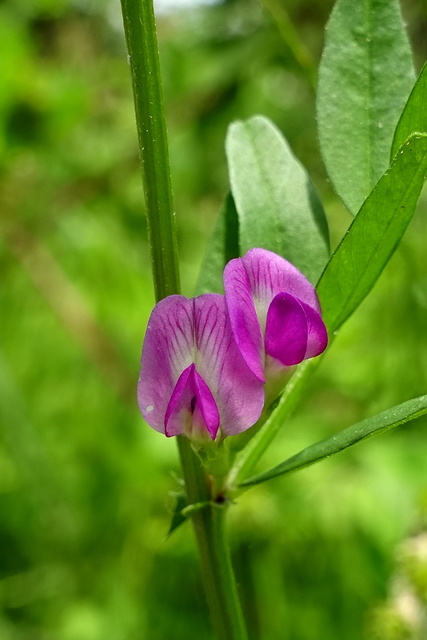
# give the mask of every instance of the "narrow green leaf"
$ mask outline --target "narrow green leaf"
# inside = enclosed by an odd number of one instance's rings
[[[169,529],[167,535],[168,537],[188,519],[188,516],[183,513],[184,510],[187,506],[187,499],[185,493],[177,493],[175,496],[176,499]]]
[[[427,134],[415,134],[402,146],[389,170],[385,173],[363,205],[359,213],[331,258],[318,284],[317,290],[321,302],[324,320],[330,331],[334,331],[351,315],[373,286],[395,249],[413,215],[427,172]]]
[[[243,254],[252,247],[262,247],[276,252],[295,264],[313,283],[317,280],[329,256],[328,229],[325,215],[321,203],[305,170],[293,155],[286,141],[276,127],[264,117],[254,116],[248,120],[235,122],[229,128],[226,145],[231,188],[239,218],[240,249]]]
[[[393,159],[399,148],[413,132],[423,133],[427,132],[427,61],[423,67],[409,97],[396,128],[393,141],[391,153],[391,159]]]
[[[415,78],[410,47],[401,16],[398,0],[337,0],[326,30],[324,54],[320,65],[317,100],[318,123],[320,144],[326,167],[332,182],[338,194],[353,215],[357,213],[361,205],[388,166],[393,135],[397,122],[413,84]]]
[[[232,195],[228,194],[221,211],[206,252],[198,280],[196,286],[196,295],[211,292],[223,293],[223,288],[222,277],[225,264],[230,260],[239,256],[239,226],[237,213]]]
[[[242,482],[239,486],[245,487],[257,484],[287,473],[301,469],[333,455],[367,438],[384,432],[390,429],[407,423],[427,413],[427,394],[420,397],[407,401],[375,416],[364,420],[352,426],[329,438],[310,446],[271,469]]]

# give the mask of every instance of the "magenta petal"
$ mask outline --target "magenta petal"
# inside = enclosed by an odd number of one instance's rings
[[[174,295],[166,298],[159,302],[154,309],[149,320],[142,353],[140,378],[138,384],[138,403],[143,416],[147,423],[156,430],[165,433],[164,420],[166,409],[178,379],[182,372],[194,362],[194,332],[193,301],[182,296]]]
[[[319,355],[326,349],[328,342],[328,336],[326,327],[319,313],[307,305],[302,303],[307,319],[308,330],[307,349],[304,358],[305,359],[311,358]]]
[[[220,416],[222,432],[227,435],[237,434],[247,429],[255,423],[259,417],[263,408],[264,396],[263,384],[247,367],[234,340],[227,312],[224,296],[217,294],[206,294],[194,299],[195,334],[197,351],[196,362],[197,371],[206,383],[215,399]]]
[[[323,352],[327,346],[328,338],[326,328],[319,313],[306,304],[290,294],[282,293],[275,296],[268,310],[265,343],[266,353],[275,358],[285,366],[290,366],[299,364],[302,360],[316,356]]]
[[[284,365],[289,366],[295,365],[301,362],[304,358],[307,350],[308,330],[307,320],[305,312],[301,302],[293,296],[287,293],[280,293],[274,297],[270,305],[267,315],[265,342],[266,353],[276,359]]]
[[[258,248],[250,249],[243,257],[242,260],[252,295],[258,308],[264,307],[265,313],[274,296],[282,292],[289,293],[316,310],[320,312],[320,307],[314,287],[296,267],[280,256],[270,251]]]
[[[212,440],[216,437],[220,423],[220,416],[213,395],[203,379],[198,373],[193,363],[182,373],[177,382],[165,413],[165,434],[170,437],[184,433],[190,437],[203,436],[207,430]]]
[[[263,360],[263,350],[261,329],[252,295],[251,286],[242,259],[234,259],[227,264],[224,271],[224,284],[227,306],[232,330],[235,340],[244,360],[249,368],[259,380],[264,381]]]

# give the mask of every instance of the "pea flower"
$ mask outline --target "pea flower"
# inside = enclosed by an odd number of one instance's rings
[[[250,250],[242,257],[230,261],[224,269],[224,284],[226,301],[233,333],[246,364],[258,379],[267,381],[271,378],[286,375],[287,368],[320,354],[325,350],[328,340],[327,331],[322,319],[320,305],[314,287],[297,268],[280,256],[268,250],[256,248]]]
[[[219,435],[234,435],[246,430],[256,422],[262,411],[264,399],[263,384],[252,373],[246,365],[234,340],[227,313],[224,296],[217,294],[205,294],[191,299],[178,295],[169,296],[158,303],[150,316],[142,353],[140,378],[138,384],[138,403],[144,419],[151,427],[167,436],[173,436],[183,434],[196,441],[214,440]]]

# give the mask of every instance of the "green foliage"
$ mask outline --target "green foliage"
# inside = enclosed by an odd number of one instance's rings
[[[400,147],[413,132],[427,132],[427,63],[425,63],[413,88],[397,125],[394,136],[391,152],[391,160],[394,158]]]
[[[242,482],[240,486],[245,487],[257,484],[288,473],[301,469],[340,452],[369,437],[380,434],[393,428],[407,423],[427,413],[427,395],[422,397],[410,400],[402,404],[345,429],[330,438],[310,446],[272,469]]]
[[[298,267],[312,282],[316,282],[326,263],[329,253],[328,227],[322,205],[306,172],[293,155],[282,135],[272,123],[260,116],[256,116],[245,122],[235,122],[229,128],[226,144],[231,190],[238,213],[240,248],[242,254],[256,246],[269,249],[281,255]]]
[[[338,194],[353,215],[357,213],[361,205],[388,166],[391,146],[395,127],[414,80],[411,50],[400,13],[398,0],[338,0],[334,7],[326,32],[325,48],[319,70],[317,101],[319,136],[322,153],[328,173]]]
[[[212,292],[223,293],[222,275],[224,267],[229,260],[240,256],[239,231],[239,220],[232,194],[228,194],[220,213],[217,223],[210,239],[209,244],[202,265],[196,287],[196,294]]]
[[[187,499],[185,493],[181,492],[174,495],[175,500],[175,504],[168,533],[170,535],[188,519],[184,514],[183,511],[187,505]]]
[[[386,172],[365,202],[328,264],[319,282],[317,289],[321,301],[324,319],[330,331],[335,331],[350,316],[373,286],[396,247],[414,213],[427,172],[427,135],[413,135],[401,148],[390,169]]]
[[[305,170],[293,155],[286,141],[274,125],[265,117],[255,116],[244,122],[236,122],[229,126],[226,145],[231,190],[221,211],[204,259],[196,289],[198,293],[211,291],[222,292],[222,270],[229,260],[244,254],[250,247],[261,246],[281,254],[298,267],[312,282],[316,282],[327,261],[329,253],[329,243],[327,221],[319,198]]]

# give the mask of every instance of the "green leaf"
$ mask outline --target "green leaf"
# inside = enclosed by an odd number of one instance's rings
[[[308,447],[270,470],[242,482],[239,486],[245,487],[257,484],[287,473],[301,469],[333,455],[367,438],[384,432],[390,429],[407,423],[427,413],[427,394],[418,398],[412,399],[356,424],[329,438]]]
[[[326,31],[324,52],[319,71],[317,105],[320,146],[328,173],[338,194],[353,215],[357,213],[361,205],[388,166],[393,135],[397,122],[413,84],[415,78],[410,47],[401,16],[398,0],[338,0],[332,12]]]
[[[422,133],[427,132],[427,63],[425,63],[414,86],[406,104],[395,131],[391,153],[391,159],[393,159],[399,148],[412,133],[417,132]]]
[[[415,134],[402,146],[393,163],[369,196],[330,260],[318,284],[317,290],[322,308],[324,320],[330,331],[334,331],[351,315],[373,286],[395,249],[413,215],[427,172],[427,134]]]
[[[186,496],[184,492],[175,494],[176,499],[173,512],[171,521],[167,536],[169,536],[187,520],[188,516],[183,513],[183,511],[187,506],[187,500]]]
[[[321,203],[305,170],[292,154],[286,141],[276,127],[264,117],[256,116],[242,122],[235,122],[229,127],[226,144],[231,188],[239,218],[240,249],[243,254],[252,247],[262,247],[276,252],[294,264],[313,282],[317,280],[329,256],[328,230],[325,216]]]
[[[196,286],[196,295],[211,292],[223,293],[223,286],[222,279],[224,266],[230,260],[239,256],[239,229],[237,213],[232,195],[228,194],[220,214],[205,255],[199,277]]]

